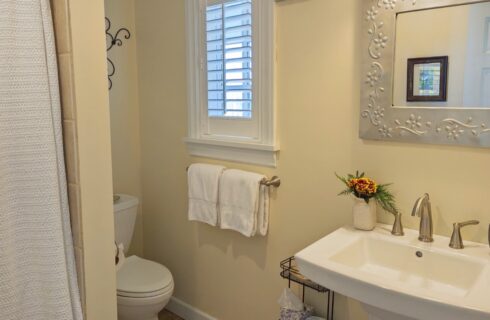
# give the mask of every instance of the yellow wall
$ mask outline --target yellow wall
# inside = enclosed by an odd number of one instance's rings
[[[109,92],[110,103],[112,149],[112,163],[114,192],[128,194],[136,196],[140,199],[140,209],[142,206],[141,179],[140,124],[138,93],[136,46],[137,38],[134,17],[134,0],[105,0],[106,15],[112,22],[110,33],[115,34],[119,28],[126,27],[131,33],[130,39],[123,39],[125,33],[121,33],[120,37],[124,44],[120,47],[116,45],[109,51],[108,55],[115,64],[116,72],[112,78],[113,84],[112,88]],[[130,253],[141,255],[143,250],[142,221],[141,210],[139,210],[132,241],[130,249]]]
[[[164,264],[173,272],[176,284],[175,296],[221,320],[276,319],[278,312],[277,299],[286,283],[279,278],[279,261],[351,220],[351,203],[349,199],[335,196],[342,187],[333,175],[334,171],[344,173],[361,169],[382,182],[393,182],[406,225],[416,228],[418,220],[407,217],[416,198],[426,192],[431,194],[436,224],[435,233],[449,235],[452,222],[472,218],[480,219],[484,224],[464,230],[464,238],[484,241],[489,220],[489,209],[486,201],[490,196],[490,154],[488,150],[424,145],[362,141],[358,138],[360,55],[361,22],[364,16],[361,10],[361,0],[327,1],[323,0],[288,0],[277,3],[277,97],[279,133],[281,148],[278,169],[273,169],[223,162],[229,166],[280,176],[284,184],[273,195],[270,234],[265,238],[246,239],[238,234],[187,221],[186,165],[196,161],[218,162],[188,157],[182,138],[187,134],[187,116],[185,62],[185,37],[184,0],[147,0],[136,2],[136,25],[138,33],[138,57],[141,121],[143,193],[145,197],[144,216],[144,256]],[[336,302],[336,319],[362,320],[365,316],[356,303],[339,298]],[[391,216],[380,212],[380,220],[392,222]]]
[[[79,158],[79,166],[81,201],[81,216],[83,235],[83,248],[85,277],[86,307],[86,320],[116,320],[116,281],[114,261],[114,229],[112,203],[111,148],[109,125],[109,111],[106,74],[106,61],[104,33],[104,5],[103,0],[93,0],[91,1],[71,1],[69,7],[73,53],[73,64]]]

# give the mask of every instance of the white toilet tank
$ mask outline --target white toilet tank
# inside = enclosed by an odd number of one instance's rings
[[[137,197],[122,194],[118,194],[119,200],[115,201],[114,206],[115,239],[116,243],[124,245],[124,253],[126,253],[131,243],[132,238],[137,214],[139,201]]]

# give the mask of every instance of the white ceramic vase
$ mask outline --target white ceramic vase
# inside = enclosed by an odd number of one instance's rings
[[[353,226],[357,229],[363,230],[370,231],[374,229],[376,224],[376,202],[374,199],[370,199],[368,204],[364,199],[356,198],[355,196],[354,200],[353,211]]]

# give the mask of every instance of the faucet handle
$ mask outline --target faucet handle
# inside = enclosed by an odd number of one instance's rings
[[[480,222],[477,220],[470,220],[465,222],[455,223],[453,225],[453,234],[452,232],[451,240],[449,246],[450,247],[454,249],[463,249],[464,247],[462,238],[460,230],[463,227],[470,225],[478,225]],[[490,233],[489,236],[490,238]]]
[[[397,236],[404,236],[404,232],[401,218],[402,214],[399,212],[398,211],[395,215],[395,219],[391,233],[392,235]],[[490,237],[490,232],[489,235]],[[490,231],[490,228],[489,229]]]

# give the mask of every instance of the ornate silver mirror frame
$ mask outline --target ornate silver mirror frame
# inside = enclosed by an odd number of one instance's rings
[[[442,7],[483,2],[488,1],[466,0],[365,0],[364,3],[362,49],[362,63],[360,129],[360,138],[364,139],[394,141],[402,141],[420,143],[462,145],[482,147],[490,147],[490,109],[472,109],[417,107],[401,107],[393,106],[393,91],[396,21],[397,14],[403,12]]]

